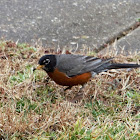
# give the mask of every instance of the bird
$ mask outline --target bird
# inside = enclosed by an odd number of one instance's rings
[[[140,66],[139,64],[114,63],[112,62],[113,58],[106,59],[102,59],[97,57],[83,55],[73,54],[59,54],[55,55],[53,54],[49,54],[41,57],[38,62],[38,66],[33,70],[38,70],[42,69],[48,73],[49,77],[59,85],[66,86],[67,86],[66,90],[69,89],[71,89],[73,86],[80,85],[84,86],[91,78],[98,74],[102,72],[105,72],[112,69],[132,68],[139,68]]]

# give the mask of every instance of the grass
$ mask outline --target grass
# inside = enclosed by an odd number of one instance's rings
[[[19,44],[9,41],[0,41],[0,70],[1,68],[0,77],[0,139],[25,140],[29,139],[34,140],[89,140],[93,139],[98,140],[140,140],[140,112],[139,114],[140,106],[140,69],[134,69],[130,71],[123,70],[119,71],[113,70],[99,75],[89,81],[83,90],[84,94],[84,98],[78,102],[72,103],[66,100],[70,100],[72,101],[75,96],[77,96],[80,86],[73,87],[72,90],[67,91],[64,96],[63,87],[56,84],[48,78],[47,74],[43,71],[37,71],[33,72],[33,68],[37,65],[39,58],[46,53],[59,53],[52,49],[46,49],[38,46],[34,47],[27,44]],[[140,57],[139,53],[134,55],[127,56],[119,55],[113,60],[116,62],[123,62],[136,63],[140,61]],[[89,51],[85,54],[98,56],[98,54]],[[110,57],[114,56],[112,52],[108,54],[104,54],[104,57]],[[84,51],[78,53],[84,54]]]

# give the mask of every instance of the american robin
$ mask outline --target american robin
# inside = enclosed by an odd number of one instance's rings
[[[83,85],[92,77],[93,77],[101,72],[103,72],[112,69],[131,68],[136,68],[140,67],[140,65],[136,64],[127,64],[113,63],[111,62],[112,58],[108,59],[102,59],[90,56],[79,55],[67,54],[61,54],[57,55],[45,55],[41,57],[38,63],[39,64],[37,68],[36,68],[37,70],[41,69],[45,70],[48,74],[50,78],[58,84],[64,86],[68,86],[67,90],[73,86],[78,85]]]

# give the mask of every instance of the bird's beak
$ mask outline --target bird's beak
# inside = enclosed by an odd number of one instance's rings
[[[37,67],[33,69],[33,71],[42,69],[46,66],[44,65],[38,65]]]
[[[44,68],[46,66],[44,65],[38,65],[36,69],[39,70]]]

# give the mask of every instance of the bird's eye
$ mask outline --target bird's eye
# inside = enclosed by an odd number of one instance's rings
[[[48,59],[46,59],[42,62],[46,65],[49,64],[50,60]]]

